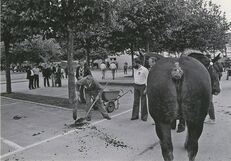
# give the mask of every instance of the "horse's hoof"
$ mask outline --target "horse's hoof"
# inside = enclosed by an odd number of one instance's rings
[[[181,133],[181,132],[185,131],[185,127],[183,126],[178,126],[177,133]]]

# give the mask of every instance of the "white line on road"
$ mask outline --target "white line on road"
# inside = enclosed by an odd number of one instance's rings
[[[1,156],[0,155],[0,159],[2,159],[11,155],[15,154],[19,152],[21,152],[25,150],[29,149],[41,144],[54,140],[63,136],[65,136],[72,133],[77,131],[78,130],[80,129],[73,129],[75,130],[71,130],[62,134],[57,135],[53,137],[49,138],[39,142],[29,145],[25,147],[23,147],[20,149],[18,149],[14,151],[7,153]],[[131,109],[118,114],[112,116],[112,118],[122,115],[131,111],[131,110]],[[107,119],[102,119],[104,120],[100,120],[92,123],[87,126],[95,125],[99,123],[103,122]]]
[[[1,137],[1,141],[6,144],[10,146],[11,147],[15,148],[16,149],[20,149],[24,148],[19,145],[9,140],[5,139]]]
[[[34,104],[42,106],[56,108],[64,110],[72,111],[72,109],[70,109],[58,106],[46,104],[40,103],[29,101],[22,100],[18,99],[9,98],[7,97],[1,96],[2,98],[16,101],[21,101],[19,102]]]

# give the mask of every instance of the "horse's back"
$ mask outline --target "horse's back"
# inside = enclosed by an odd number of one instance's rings
[[[180,110],[181,110],[185,119],[189,121],[200,120],[204,119],[207,113],[208,108],[211,97],[211,92],[210,77],[206,69],[200,62],[193,58],[189,57],[182,57],[178,59],[176,58],[164,58],[158,61],[157,63],[151,70],[148,77],[148,90],[149,110],[151,115],[155,121],[170,122],[177,118]],[[183,77],[177,81],[173,81],[171,73],[173,69],[176,62],[178,62],[183,72]]]

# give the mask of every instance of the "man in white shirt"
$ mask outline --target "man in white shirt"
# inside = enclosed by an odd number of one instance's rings
[[[39,74],[40,68],[39,70],[38,66],[36,66],[32,69],[34,73],[34,86],[35,88],[39,88]]]
[[[105,75],[106,69],[107,68],[105,63],[103,62],[105,61],[103,61],[100,66],[100,68],[102,72],[102,79],[105,79]]]
[[[148,73],[149,73],[148,69],[141,65],[141,61],[139,59],[135,59],[134,62],[134,66],[133,64],[134,70],[134,100],[133,107],[132,116],[131,120],[135,120],[139,118],[139,110],[140,98],[141,100],[141,118],[143,121],[147,121],[148,113],[147,109],[146,94],[146,89]]]
[[[115,72],[117,67],[116,66],[115,62],[113,62],[110,64],[110,68],[112,72],[112,77],[114,81],[115,78]]]

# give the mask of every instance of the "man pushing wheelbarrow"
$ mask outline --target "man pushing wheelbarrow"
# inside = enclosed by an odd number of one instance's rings
[[[87,121],[91,121],[91,110],[94,105],[96,105],[104,118],[110,120],[111,118],[108,114],[106,110],[105,110],[103,105],[101,96],[102,96],[103,89],[99,83],[95,80],[94,79],[91,75],[89,75],[85,77],[78,81],[77,80],[77,84],[85,87],[85,91],[86,105],[86,114],[85,118],[81,118],[75,121],[78,123],[81,122],[86,119]],[[93,103],[91,103],[91,98],[93,98]]]

